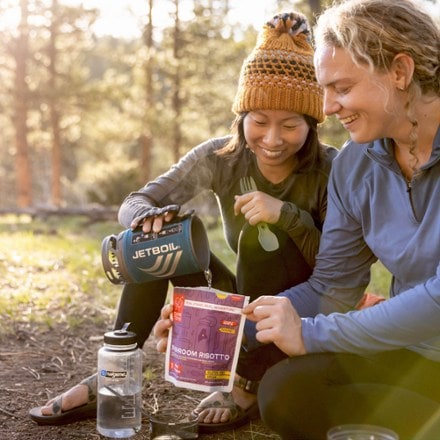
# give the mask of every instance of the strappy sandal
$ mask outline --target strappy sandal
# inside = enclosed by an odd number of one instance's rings
[[[222,432],[240,427],[248,423],[252,420],[258,419],[260,416],[257,402],[253,403],[248,409],[244,410],[234,402],[231,393],[227,393],[216,391],[211,394],[200,402],[198,406],[192,411],[192,415],[198,417],[202,411],[209,409],[216,409],[221,408],[230,410],[230,416],[229,421],[217,423],[199,423],[199,433],[204,434],[209,434]],[[251,381],[241,378],[233,384],[250,393],[256,394],[259,382]]]
[[[96,418],[97,407],[96,388],[96,375],[92,375],[79,383],[88,387],[88,402],[85,404],[66,411],[62,411],[62,404],[63,394],[54,399],[51,405],[52,407],[52,414],[46,415],[41,412],[43,406],[32,408],[29,412],[29,417],[40,425],[63,425],[91,418]]]

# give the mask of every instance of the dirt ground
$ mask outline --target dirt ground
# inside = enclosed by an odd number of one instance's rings
[[[64,326],[47,330],[42,330],[30,324],[16,325],[11,331],[11,336],[0,336],[0,440],[90,440],[105,439],[96,432],[96,420],[87,420],[68,425],[55,427],[39,426],[28,417],[28,412],[31,407],[40,405],[60,392],[77,383],[89,374],[93,373],[96,367],[96,354],[102,343],[102,335],[109,328],[101,328],[92,322],[74,330]],[[162,408],[175,406],[192,409],[200,398],[206,394],[175,387],[163,379],[163,355],[156,351],[151,337],[144,348],[144,363],[148,368],[150,379],[145,379],[143,389],[143,404],[144,414],[141,432],[132,438],[132,440],[150,439],[148,421],[149,415],[157,405]],[[200,439],[237,440],[247,440],[280,439],[272,433],[258,420],[236,430],[214,435],[200,435]]]

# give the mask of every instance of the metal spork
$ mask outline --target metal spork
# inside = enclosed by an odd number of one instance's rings
[[[265,251],[276,251],[279,247],[279,243],[276,235],[271,231],[266,223],[261,222],[257,224],[258,232],[258,240],[260,244]],[[251,176],[247,177],[240,178],[240,187],[242,194],[243,194],[259,190],[258,189],[254,180]]]

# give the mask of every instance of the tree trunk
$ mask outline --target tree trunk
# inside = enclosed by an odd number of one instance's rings
[[[56,42],[58,34],[58,0],[52,0],[52,19],[50,29],[49,58],[49,105],[50,119],[52,134],[52,183],[51,188],[52,200],[52,204],[57,207],[61,206],[62,200],[61,178],[62,174],[62,157],[61,144],[60,121],[60,116],[57,103],[57,55]]]
[[[174,120],[173,158],[176,163],[180,157],[180,148],[182,139],[181,118],[182,104],[180,95],[181,95],[181,42],[180,30],[179,9],[179,0],[175,0],[175,10],[174,33],[174,57],[175,61],[174,84],[173,100]]]
[[[154,49],[153,34],[153,8],[154,0],[149,0],[148,22],[145,27],[144,34],[144,40],[147,50],[147,57],[145,65],[145,78],[146,82],[145,89],[145,97],[146,109],[145,113],[146,126],[138,141],[138,143],[141,153],[139,179],[140,177],[140,184],[143,185],[151,179],[151,161],[153,145],[153,140],[148,125],[151,124],[152,116],[151,112],[154,107],[153,80]]]
[[[138,140],[138,145],[141,152],[141,156],[140,160],[141,162],[140,181],[141,179],[140,185],[145,185],[145,183],[151,180],[151,169],[152,147],[153,143],[151,135],[141,135]]]
[[[16,160],[17,182],[17,202],[19,207],[29,207],[32,203],[32,186],[31,171],[27,136],[28,132],[27,120],[28,108],[28,87],[26,82],[27,70],[27,65],[29,50],[28,6],[28,0],[20,0],[21,17],[17,42],[14,55],[16,65],[15,78],[15,96],[14,122],[16,145]]]

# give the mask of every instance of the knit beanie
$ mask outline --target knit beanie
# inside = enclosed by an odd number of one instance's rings
[[[237,114],[248,111],[257,110],[285,110],[309,115],[319,122],[324,121],[323,106],[323,92],[316,80],[313,61],[313,50],[310,39],[310,30],[306,17],[299,13],[283,13],[275,16],[272,20],[265,24],[257,39],[257,43],[254,49],[244,62],[241,70],[238,89],[232,108],[233,112]]]

